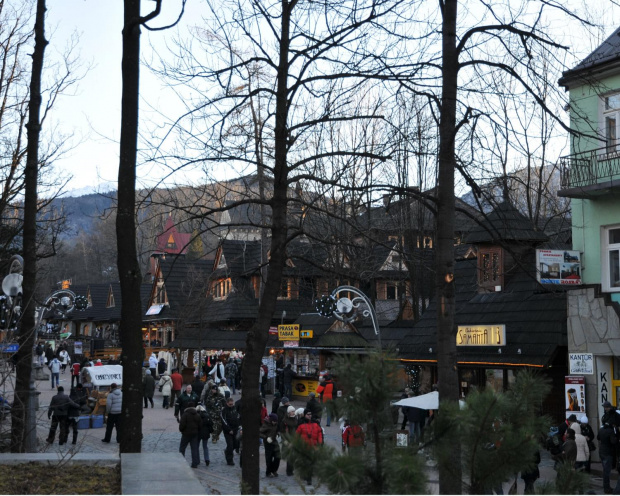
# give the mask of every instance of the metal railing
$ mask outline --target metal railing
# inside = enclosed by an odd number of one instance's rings
[[[561,185],[562,189],[589,186],[600,182],[605,179],[610,179],[614,177],[620,177],[620,146],[606,147],[561,157],[559,162],[561,177]]]

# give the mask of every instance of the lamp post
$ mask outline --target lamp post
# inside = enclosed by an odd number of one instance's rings
[[[331,294],[323,297],[317,301],[316,308],[319,315],[326,317],[332,316],[341,321],[347,323],[351,323],[355,321],[360,313],[364,317],[370,317],[372,322],[374,331],[377,336],[379,350],[382,351],[381,334],[375,310],[369,298],[361,291],[353,286],[343,285],[333,290]],[[346,297],[338,298],[339,292],[347,292],[356,296],[352,299]],[[362,304],[367,308],[359,309]]]

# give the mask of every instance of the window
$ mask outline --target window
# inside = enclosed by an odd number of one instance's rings
[[[604,107],[603,111],[604,121],[604,128],[605,144],[607,152],[616,151],[618,143],[618,124],[620,121],[620,93],[616,93],[608,96],[604,98]]]
[[[480,248],[478,256],[478,265],[479,287],[484,288],[491,289],[497,286],[503,286],[503,253],[501,247],[491,247],[489,248]]]
[[[398,282],[394,281],[377,281],[377,299],[382,300],[398,300],[401,294],[402,290]]]
[[[213,298],[216,299],[225,299],[230,292],[232,287],[231,278],[226,278],[228,279],[223,279],[213,282],[212,290]]]
[[[620,291],[620,225],[602,228],[602,240],[601,244],[602,248],[601,258],[602,262],[601,267],[602,270],[601,279],[602,286],[604,291],[613,292]]]
[[[298,299],[298,289],[296,280],[294,278],[290,278],[284,277],[281,281],[280,292],[279,290],[278,299]]]
[[[167,249],[171,250],[175,250],[176,248],[176,243],[172,234],[170,234],[166,246]]]

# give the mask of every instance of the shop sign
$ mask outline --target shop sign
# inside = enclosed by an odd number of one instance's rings
[[[283,342],[283,348],[295,348],[299,347],[299,341],[291,341],[287,340]]]
[[[506,340],[505,325],[501,324],[502,325],[480,325],[458,326],[456,340],[457,346],[506,346]]]
[[[290,324],[288,325],[278,325],[278,332],[279,340],[284,341],[295,341],[299,340],[299,336],[300,324]]]
[[[269,334],[272,335],[277,335],[278,333],[278,328],[274,326],[271,326],[269,329]]]
[[[307,396],[311,393],[316,393],[316,389],[319,382],[315,380],[299,379],[293,379],[291,384],[292,388],[293,394],[297,396]]]
[[[565,393],[566,415],[567,418],[576,412],[580,412],[585,413],[585,378],[582,376],[565,376]]]
[[[593,366],[594,362],[592,353],[569,353],[569,374],[587,374],[589,375],[594,373],[594,368]]]
[[[305,338],[313,338],[313,330],[303,330],[301,331],[300,332],[300,338],[304,339]]]
[[[8,344],[4,343],[5,344],[0,344],[0,351],[7,353],[15,353],[17,352],[19,348],[19,344],[15,343]]]
[[[581,285],[581,270],[580,251],[558,250],[544,250],[536,250],[537,276],[538,281],[542,284],[577,285]]]
[[[82,343],[81,341],[77,341],[75,342],[74,343],[74,353],[77,354],[82,354]]]

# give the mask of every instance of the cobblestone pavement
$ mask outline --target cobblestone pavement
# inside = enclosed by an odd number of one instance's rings
[[[45,443],[50,423],[47,417],[47,408],[54,392],[49,381],[37,382],[37,388],[40,392],[38,416],[38,438],[41,451],[60,451],[69,455],[73,452],[118,454],[118,445],[113,440],[110,444],[102,443],[105,428],[79,430],[78,445],[58,446],[58,436],[52,446]],[[178,451],[180,436],[173,409],[163,410],[161,393],[156,391],[154,399],[155,407],[144,409],[143,435],[142,452],[160,453],[162,457],[171,456],[181,456]],[[204,463],[201,443],[200,450],[201,465],[195,471],[207,494],[240,494],[241,469],[239,465],[239,456],[235,454],[235,466],[227,466],[224,455],[225,442],[222,436],[216,444],[209,441],[210,463],[208,468]],[[261,474],[261,492],[265,494],[330,494],[324,485],[307,486],[295,477],[287,477],[285,471],[286,461],[281,463],[278,478],[265,478],[265,467],[264,450],[261,445],[260,452]],[[556,474],[548,452],[542,450],[542,461],[540,465],[541,477],[538,482],[554,479]],[[340,427],[338,422],[333,422],[329,428],[324,425],[326,443],[335,447],[340,447]],[[591,494],[603,494],[600,472],[600,463],[593,463],[593,473],[590,480]],[[430,460],[427,464],[428,494],[438,494],[438,476]],[[70,377],[68,373],[60,375],[61,383],[68,392],[70,388]],[[518,494],[523,494],[524,482],[519,478]],[[291,402],[297,408],[302,407],[306,401],[301,400]],[[187,464],[191,464],[191,453],[188,446],[186,453]],[[513,480],[504,483],[504,491],[506,495]],[[617,474],[614,470],[612,475],[614,488]],[[267,401],[270,408],[272,396],[268,395]],[[240,398],[239,392],[233,398]]]

